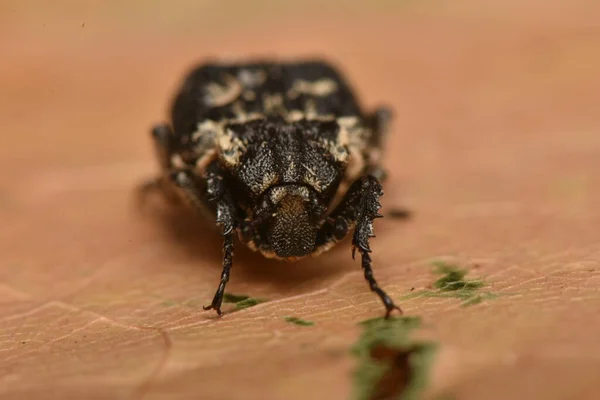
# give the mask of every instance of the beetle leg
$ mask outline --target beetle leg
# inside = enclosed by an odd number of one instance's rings
[[[394,309],[402,312],[385,291],[379,287],[372,270],[370,253],[369,238],[374,237],[373,230],[373,223],[374,219],[383,217],[378,212],[381,206],[379,200],[383,194],[383,190],[377,179],[369,174],[353,183],[343,200],[322,227],[317,237],[317,242],[315,248],[316,252],[330,247],[344,237],[353,226],[354,228],[352,243],[352,254],[353,260],[357,249],[361,256],[361,264],[365,278],[371,290],[377,294],[386,307],[386,319]]]
[[[173,138],[174,138],[172,130],[168,124],[156,124],[151,130],[151,136],[152,136],[158,161],[163,170],[171,170],[171,156],[173,152]]]
[[[393,113],[391,109],[385,106],[380,106],[373,111],[368,117],[368,122],[373,133],[371,139],[371,145],[377,148],[381,148],[383,146],[387,136],[393,115]]]
[[[222,315],[221,307],[223,300],[224,291],[228,282],[233,259],[233,236],[231,232],[228,234],[223,234],[223,267],[220,282],[216,292],[210,305],[202,307],[205,310],[215,309],[219,316]]]
[[[226,285],[229,279],[233,258],[233,234],[236,227],[235,210],[234,204],[231,196],[224,186],[221,174],[216,163],[214,163],[208,166],[204,193],[199,187],[197,180],[191,171],[185,170],[180,170],[172,174],[171,177],[174,183],[181,191],[190,205],[200,212],[204,209],[205,204],[204,199],[216,208],[216,220],[217,224],[222,226],[223,246],[223,266],[220,283],[216,292],[210,305],[204,306],[204,310],[214,309],[220,315],[222,315],[221,306]]]
[[[367,116],[367,125],[370,129],[372,133],[369,142],[370,147],[367,153],[368,164],[371,166],[366,171],[366,173],[375,177],[380,182],[384,182],[387,177],[387,171],[381,167],[381,160],[390,125],[393,115],[391,109],[382,106],[375,109],[371,114]]]
[[[391,312],[395,309],[402,313],[402,310],[398,307],[384,290],[380,288],[373,274],[370,255],[371,251],[369,244],[369,238],[375,236],[373,233],[373,222],[375,218],[380,218],[383,216],[377,212],[381,207],[379,199],[383,194],[383,190],[377,179],[371,176],[365,176],[359,180],[360,187],[359,191],[356,219],[356,224],[352,241],[352,255],[354,260],[356,248],[361,255],[361,263],[365,278],[367,281],[371,290],[376,293],[384,304],[386,311],[385,317],[388,318]]]
[[[176,184],[193,198],[200,210],[203,204],[201,199],[205,198],[216,208],[216,223],[222,227],[223,245],[223,267],[220,282],[217,290],[210,305],[202,307],[206,310],[214,309],[220,315],[222,315],[221,307],[224,293],[227,283],[228,283],[233,260],[233,235],[237,225],[235,207],[231,196],[224,186],[222,174],[216,162],[208,166],[207,170],[205,194],[200,193],[193,179],[186,173],[178,173],[175,179]]]
[[[171,157],[174,150],[172,129],[166,124],[156,124],[151,130],[156,156],[162,171],[161,175],[143,182],[138,190],[142,201],[143,200],[148,193],[158,190],[168,195],[171,193],[167,190],[170,178],[168,175],[172,173],[173,167],[171,161]],[[168,196],[171,200],[175,200],[173,196]]]

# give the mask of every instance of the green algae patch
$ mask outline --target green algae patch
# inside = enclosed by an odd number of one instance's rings
[[[224,293],[223,296],[223,302],[226,303],[236,303],[241,302],[250,298],[249,296],[245,295],[237,295],[229,293]]]
[[[312,321],[306,320],[291,316],[286,316],[285,315],[284,320],[290,323],[302,326],[313,326],[316,324]]]
[[[436,280],[433,286],[442,291],[452,291],[473,292],[485,286],[484,280],[467,280],[465,278],[468,273],[467,269],[460,268],[452,264],[448,264],[444,262],[437,261],[433,263],[435,274],[442,275],[438,280]]]
[[[416,317],[394,317],[389,319],[381,318],[375,318],[362,322],[363,332],[351,351],[358,360],[358,366],[354,374],[353,400],[393,399],[398,400],[417,400],[429,383],[430,370],[437,347],[434,342],[417,341],[411,338],[412,332],[420,326],[420,319]]]
[[[223,294],[223,303],[231,303],[235,304],[234,311],[245,309],[267,301],[266,299],[256,298],[251,297],[246,295],[236,295],[228,293]]]
[[[462,300],[461,307],[466,307],[478,304],[486,300],[491,300],[497,298],[497,294],[487,291],[480,290],[488,285],[481,279],[467,279],[468,270],[442,261],[436,261],[432,263],[434,268],[433,273],[441,276],[432,284],[433,290],[423,290],[414,292],[402,297],[405,299],[423,297],[456,298]]]

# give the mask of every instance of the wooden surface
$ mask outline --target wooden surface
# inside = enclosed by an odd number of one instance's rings
[[[465,308],[454,298],[416,298],[400,301],[407,315],[420,315],[424,324],[418,335],[439,343],[428,394],[453,396],[457,399],[598,399],[600,362],[600,74],[600,8],[595,1],[424,1],[359,3],[354,1],[318,7],[318,1],[268,6],[268,2],[152,2],[52,1],[10,1],[0,3],[0,395],[1,399],[346,399],[350,397],[355,360],[347,352],[361,332],[355,323],[381,314],[383,308],[364,283],[358,262],[352,262],[348,240],[321,257],[292,264],[269,261],[238,246],[229,291],[271,300],[263,304],[218,318],[202,309],[214,292],[220,272],[220,238],[206,224],[165,207],[157,198],[141,211],[135,204],[134,186],[157,171],[148,134],[148,126],[163,119],[168,100],[186,69],[206,57],[326,55],[342,67],[371,108],[383,101],[397,110],[386,158],[391,177],[383,199],[384,209],[404,205],[416,213],[411,221],[378,220],[372,246],[376,277],[396,299],[432,284],[431,260],[448,259],[470,269],[470,276],[484,278],[498,298]],[[313,321],[315,326],[301,327],[282,320],[291,315]]]

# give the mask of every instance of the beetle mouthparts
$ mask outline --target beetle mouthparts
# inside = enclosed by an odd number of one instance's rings
[[[313,250],[316,236],[316,227],[312,224],[307,204],[302,197],[294,194],[284,196],[278,205],[277,211],[274,215],[269,229],[268,239],[272,248],[279,257],[286,258],[294,258],[304,256],[308,254]]]

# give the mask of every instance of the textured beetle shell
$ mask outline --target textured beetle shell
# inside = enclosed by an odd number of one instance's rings
[[[300,184],[311,188],[318,193],[319,200],[331,208],[340,200],[351,183],[365,172],[373,158],[373,150],[368,145],[372,133],[357,102],[354,94],[337,71],[322,61],[296,63],[206,64],[191,71],[184,81],[174,101],[171,114],[175,138],[175,150],[171,160],[174,165],[183,165],[194,169],[196,175],[203,176],[207,165],[216,160],[230,173],[236,201],[245,214],[242,218],[251,219],[253,205],[267,189],[275,185]],[[275,256],[271,251],[259,249],[268,257]],[[252,240],[244,240],[250,247],[256,249]]]

